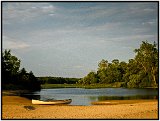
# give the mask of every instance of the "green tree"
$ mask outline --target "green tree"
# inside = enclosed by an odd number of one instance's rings
[[[98,68],[99,66],[98,70],[103,70],[107,69],[108,65],[108,61],[103,59],[102,59],[100,63],[99,61]]]
[[[91,84],[98,83],[98,81],[97,74],[94,72],[90,72],[90,73],[79,81],[79,83],[84,84]]]
[[[119,60],[118,59],[114,59],[113,61],[112,59],[112,64],[118,65],[119,64]]]
[[[107,75],[107,72],[109,64],[107,60],[102,59],[98,64],[98,68],[97,75],[99,79],[99,82],[102,83],[106,83],[107,81],[107,77],[106,79]]]
[[[131,75],[136,74],[137,74],[139,70],[138,69],[137,67],[134,59],[129,59],[129,62],[126,67],[125,74],[123,75],[122,80],[124,80],[126,85],[126,87],[134,87],[129,85],[133,85],[130,81],[131,78],[130,77]],[[129,82],[131,83],[128,83]]]
[[[108,75],[108,69],[104,70],[99,70],[97,73],[97,75],[99,79],[99,83],[110,83],[108,81],[110,80],[107,79]]]
[[[157,49],[155,44],[151,44],[146,41],[146,42],[143,41],[139,49],[135,49],[135,52],[136,54],[134,59],[130,59],[128,64],[127,65],[126,73],[123,77],[127,85],[127,87],[140,87],[138,88],[147,87],[157,87],[158,79],[158,49]]]
[[[15,81],[15,78],[18,76],[16,76],[18,73],[20,66],[20,60],[15,56],[11,55],[11,51],[9,50],[4,50],[6,51],[2,52],[2,62],[1,60],[2,64],[2,76],[3,74],[2,79],[2,83],[13,83],[11,82]]]
[[[126,73],[127,67],[127,63],[123,61],[121,63],[120,61],[119,67],[119,71],[120,69],[122,81],[124,81],[123,78],[123,77]]]
[[[97,73],[99,78],[99,82],[102,83],[107,83],[105,84],[117,82],[122,80],[123,73],[122,72],[124,71],[120,64],[118,59],[115,59],[111,62],[113,63],[107,63],[107,68],[105,68],[99,69]]]
[[[79,82],[84,84],[99,83],[104,83],[108,84],[109,83],[122,82],[117,84],[122,84],[123,86],[131,88],[135,88],[152,87],[157,87],[158,85],[158,50],[155,43],[153,44],[151,44],[146,41],[142,41],[142,43],[140,46],[140,48],[136,49],[135,50],[136,55],[135,55],[134,59],[130,59],[128,63],[124,62],[119,62],[119,60],[117,59],[112,60],[112,63],[108,63],[108,61],[103,59],[99,62],[98,66],[98,70],[97,73],[90,72],[90,73],[79,81]]]
[[[107,73],[108,73],[107,76],[108,74],[108,79],[110,83],[112,83],[116,82],[121,81],[122,76],[121,73],[119,61],[118,59],[114,59],[113,61],[112,59],[112,62],[108,68]]]
[[[137,54],[135,57],[135,61],[137,62],[137,66],[142,69],[140,70],[143,71],[144,71],[145,75],[148,75],[149,76],[149,80],[153,83],[152,84],[151,86],[155,87],[159,86],[157,85],[158,79],[158,49],[156,48],[156,44],[154,43],[155,44],[151,44],[146,41],[144,42],[143,40],[142,44],[141,44],[139,49],[135,49],[135,53]]]
[[[12,74],[17,74],[20,66],[20,60],[15,56],[11,55],[11,51],[9,50],[5,50],[2,54],[2,67],[3,71],[10,72]]]
[[[29,80],[28,84],[31,90],[40,90],[40,83],[36,77],[34,75],[32,71],[30,71],[28,75],[29,76]]]
[[[20,70],[19,71],[20,65],[20,60],[15,56],[11,55],[11,51],[9,50],[5,50],[2,54],[2,62],[1,60],[2,64],[2,89],[24,89],[32,91],[35,90],[39,90],[40,88],[40,84],[37,80],[35,76],[34,77],[33,72],[27,73],[27,72],[24,67]],[[8,86],[9,85],[11,86]]]

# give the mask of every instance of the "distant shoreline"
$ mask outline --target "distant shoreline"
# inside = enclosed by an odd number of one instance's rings
[[[58,106],[59,105],[32,105],[31,100],[18,96],[2,96],[2,119],[158,119],[158,100],[124,100],[126,101],[121,100],[111,101],[113,100],[105,101],[104,100],[103,104],[98,105],[84,106],[62,105]],[[24,108],[26,106],[30,106],[34,107],[34,110],[28,110]],[[105,102],[107,103],[108,102],[113,103],[112,105],[108,104],[103,105]],[[117,102],[120,104],[113,104],[115,103],[113,102]],[[98,102],[101,103],[102,103],[102,102]]]
[[[92,84],[88,85],[78,84],[42,84],[41,87],[43,89],[47,89],[62,88],[85,88],[89,89],[100,88],[127,88],[125,87],[121,87],[115,83],[110,83],[112,84]],[[146,89],[150,88],[154,89],[158,89],[158,87],[147,87],[141,89],[145,89],[146,88]]]

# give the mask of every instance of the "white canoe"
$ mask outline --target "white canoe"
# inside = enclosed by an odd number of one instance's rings
[[[48,105],[61,104],[68,104],[72,102],[72,99],[58,100],[54,100],[46,101],[36,100],[32,99],[32,104],[44,104]]]

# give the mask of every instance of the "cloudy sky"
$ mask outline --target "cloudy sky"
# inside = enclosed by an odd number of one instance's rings
[[[129,59],[134,58],[135,55],[133,51],[134,49],[138,48],[142,41],[147,40],[151,43],[158,41],[157,34],[158,21],[157,12],[158,2],[3,2],[2,5],[3,38],[3,49],[11,49],[11,53],[16,56],[21,60],[21,68],[25,67],[27,71],[32,71],[37,76],[51,76],[74,77],[84,77],[89,72],[98,69],[98,62],[104,59],[108,60],[110,63],[113,59],[117,59],[128,62]]]

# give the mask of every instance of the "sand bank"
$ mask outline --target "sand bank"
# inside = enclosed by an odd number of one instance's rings
[[[133,100],[117,101],[119,100],[114,101],[103,101],[103,103],[104,104],[104,102],[110,102],[105,104],[103,106],[101,101],[101,105],[81,106],[59,105],[61,106],[53,105],[33,105],[31,104],[31,100],[17,96],[2,96],[2,119],[158,119],[158,100]],[[24,107],[26,106],[31,106],[35,107],[32,109],[28,109]],[[111,103],[112,102],[111,106],[109,103]],[[113,103],[117,102],[116,103],[116,104]]]

